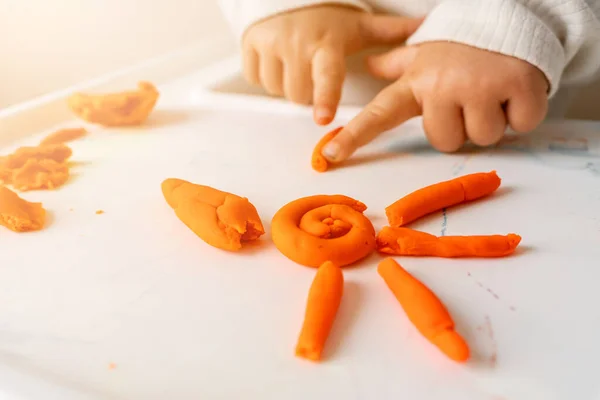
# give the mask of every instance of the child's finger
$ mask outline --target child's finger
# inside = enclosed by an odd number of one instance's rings
[[[312,85],[311,68],[310,64],[307,60],[295,58],[290,59],[286,59],[285,66],[284,80],[283,81],[285,96],[293,102],[306,105],[311,103],[312,97]]]
[[[246,81],[252,84],[256,85],[260,85],[259,72],[259,58],[257,53],[253,48],[248,46],[248,47],[244,49],[243,58],[243,71]]]
[[[314,119],[318,124],[325,125],[329,123],[334,119],[338,105],[340,101],[345,74],[345,63],[344,54],[333,49],[321,48],[314,54],[312,65],[312,76],[314,88],[313,98],[314,110]]]
[[[436,149],[442,152],[454,152],[461,148],[466,140],[466,135],[462,107],[449,99],[442,99],[437,97],[423,104],[423,127],[429,142]]]
[[[506,116],[501,104],[492,100],[488,100],[473,104],[469,104],[464,107],[464,118],[466,131],[469,138],[473,143],[479,146],[489,146],[498,142],[503,136],[505,132],[507,124]]]
[[[261,56],[259,63],[259,70],[260,82],[264,89],[270,94],[276,96],[282,96],[283,94],[282,82],[283,70],[283,65],[280,59],[273,56]]]
[[[386,53],[368,57],[367,60],[367,66],[371,74],[379,78],[391,80],[399,79],[404,73],[417,55],[418,48],[410,46],[411,47],[403,46],[394,49]]]
[[[509,99],[506,109],[506,115],[511,128],[517,132],[524,133],[530,132],[538,126],[544,119],[548,110],[548,102],[545,90],[525,90],[517,93]]]
[[[355,150],[371,141],[381,133],[398,125],[413,117],[420,115],[421,110],[407,81],[401,79],[383,90],[324,147],[323,156],[331,162],[339,162],[348,158]]]

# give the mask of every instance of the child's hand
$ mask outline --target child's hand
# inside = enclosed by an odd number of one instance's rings
[[[543,73],[532,65],[522,60],[456,43],[439,42],[399,48],[369,60],[369,68],[374,75],[385,78],[398,80],[386,88],[324,148],[323,155],[335,163],[347,158],[358,148],[368,143],[381,133],[398,125],[415,116],[422,115],[425,134],[433,147],[444,152],[452,152],[460,149],[467,139],[479,146],[492,145],[501,139],[508,123],[516,132],[526,132],[535,128],[546,117],[548,84]]]
[[[314,118],[317,123],[325,125],[333,120],[340,100],[345,71],[345,56],[372,45],[404,42],[418,27],[423,19],[412,19],[401,17],[376,16],[351,8],[339,6],[319,6],[297,10],[272,17],[255,25],[248,30],[243,41],[244,76],[250,83],[262,85],[270,94],[285,97],[299,104],[314,104]]]

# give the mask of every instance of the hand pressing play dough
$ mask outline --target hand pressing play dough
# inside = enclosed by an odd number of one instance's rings
[[[272,221],[272,237],[274,243],[281,253],[290,259],[300,264],[317,268],[328,260],[341,267],[351,264],[369,255],[375,248],[375,233],[372,223],[362,213],[367,209],[363,203],[342,195],[317,195],[298,199],[287,204],[276,213]]]
[[[255,240],[265,233],[261,220],[255,207],[245,198],[215,189],[211,187],[194,184],[183,180],[171,178],[166,180],[162,184],[162,191],[167,202],[174,210],[179,219],[203,240],[210,245],[224,250],[235,251],[241,249],[242,243]]]
[[[159,97],[159,93],[152,83],[142,81],[138,85],[138,90],[128,91],[117,93],[95,95],[78,93],[72,95],[68,100],[68,105],[75,114],[87,122],[113,127],[118,126],[124,126],[139,125],[143,123],[152,111]]]
[[[0,186],[0,224],[16,232],[22,232],[39,230],[43,228],[45,221],[45,211],[41,203],[35,203],[29,202],[21,198],[15,193],[5,187]]]

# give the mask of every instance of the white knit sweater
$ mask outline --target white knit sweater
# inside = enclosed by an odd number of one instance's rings
[[[427,16],[426,20],[407,43],[414,44],[428,41],[443,40],[458,42],[520,58],[536,66],[546,74],[551,86],[550,96],[555,94],[559,86],[586,82],[594,78],[600,68],[600,0],[373,0],[342,0],[334,1],[312,0],[219,0],[222,10],[239,38],[251,24],[280,12],[322,3],[335,3],[355,6],[369,12],[373,11],[412,16]]]

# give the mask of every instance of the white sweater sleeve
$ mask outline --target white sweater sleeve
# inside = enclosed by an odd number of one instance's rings
[[[218,0],[221,9],[228,22],[237,38],[241,39],[247,28],[259,21],[277,14],[292,10],[322,4],[339,4],[358,8],[367,11],[371,11],[370,7],[362,0],[337,0],[333,1],[319,0]]]
[[[526,61],[538,67],[546,76],[550,83],[550,97],[554,94],[561,83],[569,84],[581,82],[593,78],[600,68],[600,0],[444,0],[431,12],[416,33],[409,39],[408,44],[445,40],[462,43],[512,56]]]

